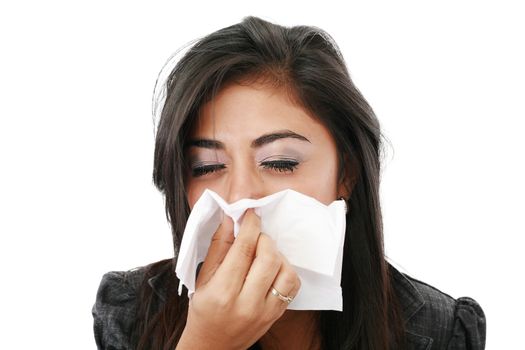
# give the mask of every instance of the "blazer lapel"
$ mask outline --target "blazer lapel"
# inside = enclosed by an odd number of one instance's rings
[[[163,303],[167,302],[166,301],[166,289],[163,283],[162,278],[162,274],[158,274],[148,279],[148,283],[154,292],[161,301]]]
[[[434,339],[430,337],[418,334],[409,328],[409,323],[410,319],[421,310],[425,303],[424,298],[414,285],[401,273],[390,264],[390,272],[392,279],[393,286],[398,297],[401,306],[406,329],[406,337],[408,349],[419,350],[430,350]]]

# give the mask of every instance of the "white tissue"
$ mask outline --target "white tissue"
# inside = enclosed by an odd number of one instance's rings
[[[188,219],[178,255],[176,273],[181,282],[179,286],[179,296],[182,291],[182,285],[186,285],[190,299],[195,290],[196,272],[198,264],[204,261],[213,235],[221,223],[223,213],[232,218],[234,225],[234,237],[238,234],[241,219],[247,208],[255,208],[255,212],[261,219],[261,231],[275,240],[278,249],[294,267],[301,280],[301,288],[293,301],[289,304],[288,309],[299,310],[333,310],[342,311],[342,291],[340,285],[344,239],[346,222],[346,206],[344,200],[337,200],[327,206],[313,198],[292,190],[285,190],[260,199],[242,199],[230,205],[213,191],[207,189],[195,204]]]

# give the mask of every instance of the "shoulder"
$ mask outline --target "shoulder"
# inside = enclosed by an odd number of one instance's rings
[[[421,344],[417,349],[447,349],[451,350],[468,349],[484,349],[485,342],[486,324],[484,312],[478,303],[473,298],[465,297],[456,299],[428,284],[401,273],[391,266],[391,273],[394,289],[402,308],[406,326],[407,338],[409,342]]]
[[[94,321],[94,334],[98,349],[120,350],[133,348],[132,337],[136,321],[145,308],[148,312],[156,312],[165,302],[167,294],[167,286],[175,283],[176,278],[174,272],[174,260],[170,258],[126,271],[114,271],[104,274],[99,285],[95,303],[92,309]]]
[[[130,349],[129,336],[132,330],[137,308],[137,297],[140,287],[144,280],[147,267],[141,267],[125,271],[114,271],[104,274],[99,285],[95,303],[92,309],[94,321],[94,332],[97,345],[99,349]]]

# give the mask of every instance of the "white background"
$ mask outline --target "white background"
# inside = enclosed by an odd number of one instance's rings
[[[384,165],[382,188],[387,255],[407,272],[456,297],[470,295],[482,305],[488,318],[487,349],[516,349],[522,337],[525,289],[523,279],[524,151],[525,14],[516,1],[441,1],[341,2],[291,3],[279,1],[248,5],[220,2],[157,2],[114,1],[88,2],[13,1],[0,4],[0,218],[2,278],[0,308],[2,348],[93,349],[91,309],[101,276],[105,271],[127,269],[172,256],[172,245],[161,196],[152,185],[153,126],[151,116],[151,96],[157,74],[169,55],[187,42],[254,14],[283,25],[307,24],[322,27],[339,43],[355,82],[376,111],[391,144]]]

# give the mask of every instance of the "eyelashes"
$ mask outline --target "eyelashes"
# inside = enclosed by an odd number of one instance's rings
[[[269,161],[264,161],[259,164],[264,168],[274,170],[281,173],[285,172],[289,172],[291,173],[298,168],[299,162],[295,160],[291,159],[281,159],[277,160]]]
[[[223,164],[211,164],[207,165],[203,165],[195,166],[191,168],[191,172],[193,177],[198,177],[206,175],[226,168],[227,167]]]
[[[297,169],[299,165],[299,161],[291,158],[279,158],[281,159],[269,160],[263,160],[258,164],[264,169],[272,171],[279,173],[293,173]],[[227,168],[225,164],[219,163],[209,164],[201,163],[192,166],[191,171],[192,177],[199,177],[219,172]]]

